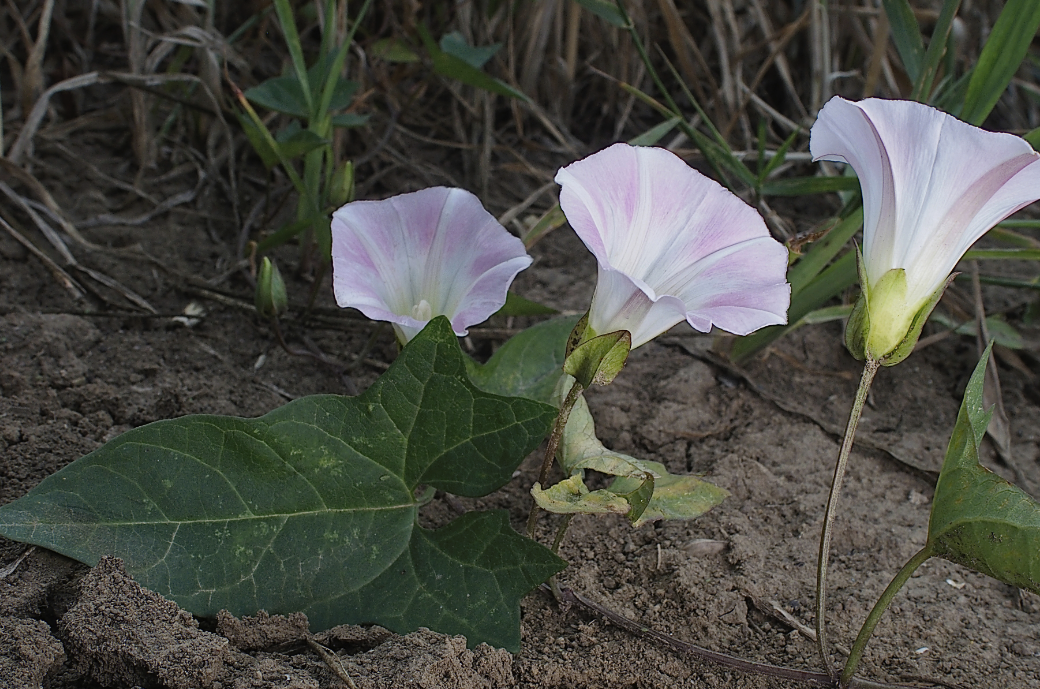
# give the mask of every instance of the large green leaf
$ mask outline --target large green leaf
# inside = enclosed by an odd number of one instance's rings
[[[506,300],[503,306],[494,314],[501,316],[545,316],[559,314],[558,310],[543,304],[524,298],[512,291],[507,291]]]
[[[531,327],[516,335],[501,346],[486,364],[481,365],[471,361],[468,365],[471,380],[484,391],[500,395],[522,397],[550,403],[562,373],[567,339],[579,318],[574,316],[551,319]]]
[[[935,491],[929,526],[929,545],[933,554],[974,569],[1009,584],[1040,593],[1040,504],[1020,489],[981,465],[978,452],[991,416],[983,407],[983,385],[991,348],[987,348],[968,385]]]
[[[386,373],[358,398],[325,395],[302,398],[255,420],[199,415],[155,423],[130,431],[50,477],[23,498],[0,508],[0,535],[52,549],[92,565],[105,553],[120,556],[136,580],[199,615],[213,615],[223,607],[240,616],[263,608],[272,613],[305,612],[318,630],[342,623],[376,623],[404,633],[422,625],[516,650],[519,644],[519,597],[565,564],[546,549],[512,531],[503,513],[471,514],[436,532],[417,527],[414,492],[420,483],[464,496],[481,496],[507,483],[519,462],[541,442],[556,413],[552,407],[529,399],[500,397],[478,390],[467,380],[465,358],[446,318],[440,317],[410,343]]]
[[[972,73],[968,86],[963,109],[960,114],[961,119],[971,124],[981,125],[995,105],[1021,64],[1040,26],[1040,3],[1035,0],[1008,0],[987,39],[986,44]]]

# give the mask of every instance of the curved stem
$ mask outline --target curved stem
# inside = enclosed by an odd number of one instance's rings
[[[933,555],[930,544],[924,547],[910,559],[896,575],[877,601],[864,622],[849,655],[840,678],[840,686],[844,687],[848,686],[856,669],[867,644],[877,624],[896,594],[916,570]]]
[[[818,556],[815,617],[818,650],[828,675],[835,676],[834,667],[830,658],[826,634],[825,616],[826,604],[826,579],[833,524],[846,468],[863,407],[875,375],[880,367],[880,362],[868,358],[865,365],[850,415],[834,472],[823,525]]]
[[[558,554],[559,548],[569,525],[575,515],[573,513],[565,515],[557,531],[551,550],[554,554]]]
[[[561,406],[549,438],[538,480],[539,485],[544,486],[547,480],[565,428],[572,409],[585,388],[575,379]],[[527,533],[530,538],[534,538],[534,534],[540,509],[537,505],[533,503],[527,525]]]

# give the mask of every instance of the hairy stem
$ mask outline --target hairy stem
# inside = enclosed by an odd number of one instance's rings
[[[576,379],[572,385],[561,406],[548,441],[538,481],[539,485],[544,488],[546,482],[558,449],[560,441],[572,410],[584,388]],[[527,533],[530,538],[534,538],[534,534],[540,509],[537,505],[533,503],[527,525]]]
[[[867,644],[876,626],[897,592],[901,589],[914,572],[927,560],[932,556],[932,550],[930,545],[926,545],[910,559],[896,575],[877,601],[864,622],[849,655],[840,678],[840,686],[847,687],[853,676]]]
[[[826,606],[826,575],[834,520],[836,515],[837,505],[848,460],[865,401],[875,375],[880,367],[880,362],[868,358],[859,385],[850,415],[834,472],[821,535],[817,567],[815,622],[818,649],[827,673],[834,677],[834,667],[830,657],[826,634],[825,614]]]

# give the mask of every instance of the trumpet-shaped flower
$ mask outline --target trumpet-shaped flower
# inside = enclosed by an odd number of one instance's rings
[[[869,99],[854,103],[835,96],[824,106],[812,128],[810,146],[814,159],[849,163],[859,177],[863,197],[864,215],[862,266],[867,332],[862,334],[863,355],[877,360],[912,345],[921,324],[940,294],[952,270],[971,245],[1002,219],[1040,198],[1040,156],[1022,139],[1013,135],[984,131],[931,107],[916,102]],[[901,360],[908,351],[894,358]]]
[[[588,319],[589,336],[624,330],[631,332],[633,348],[645,343],[685,319],[696,329],[706,333],[713,326],[742,336],[765,326],[785,323],[791,288],[785,280],[788,251],[771,237],[761,217],[755,210],[715,182],[701,175],[668,150],[619,143],[559,170],[555,179],[561,185],[560,204],[571,226],[598,260],[598,281]]]
[[[484,321],[504,304],[509,285],[518,273],[532,263],[521,241],[502,227],[473,194],[465,190],[434,187],[380,201],[355,201],[340,208],[332,216],[333,287],[339,306],[356,308],[370,318],[391,322],[401,341],[408,342],[435,316],[447,315],[456,334],[465,335],[469,326]]]

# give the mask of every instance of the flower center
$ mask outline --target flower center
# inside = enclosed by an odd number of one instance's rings
[[[412,307],[412,316],[415,320],[422,321],[429,321],[432,317],[432,308],[430,304],[427,300],[423,299],[420,302]]]

